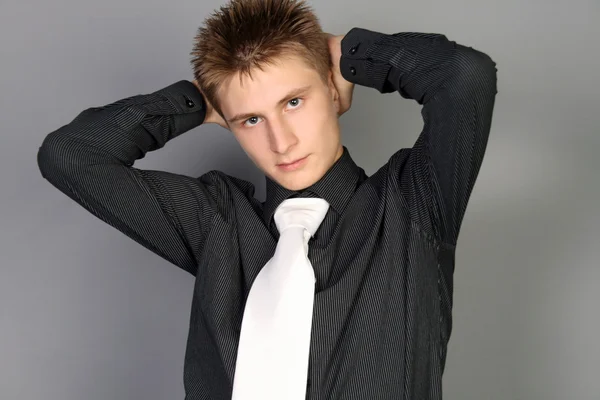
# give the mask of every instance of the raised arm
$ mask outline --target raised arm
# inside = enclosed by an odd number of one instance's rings
[[[101,107],[94,107],[84,110],[72,121],[47,135],[38,151],[37,162],[43,177],[58,189],[97,217],[170,262],[195,275],[197,271],[196,255],[201,248],[212,218],[218,209],[218,186],[213,181],[214,176],[207,174],[198,179],[166,172],[136,169],[133,165],[136,160],[143,158],[147,152],[161,148],[170,140],[202,123],[206,115],[204,98],[193,83],[183,80],[150,94],[132,96]]]
[[[456,243],[464,213],[482,162],[488,139],[496,93],[496,64],[486,54],[448,40],[444,35],[421,33],[399,33],[390,35],[354,28],[343,38],[340,65],[341,73],[347,81],[377,89],[381,93],[399,92],[404,98],[412,99],[423,105],[421,113],[424,121],[424,127],[412,149],[401,149],[390,160],[390,173],[394,174],[396,184],[414,219],[424,225],[440,240],[451,245]]]

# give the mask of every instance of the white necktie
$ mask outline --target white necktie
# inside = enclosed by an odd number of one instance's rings
[[[315,285],[314,270],[307,256],[309,238],[314,235],[326,215],[329,205],[325,200],[317,198],[293,198],[283,201],[275,212],[274,219],[280,235],[274,255],[260,271],[250,289],[243,316],[233,387],[233,400],[305,400],[306,392]]]

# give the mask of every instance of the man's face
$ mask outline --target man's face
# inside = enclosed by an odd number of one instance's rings
[[[238,73],[222,85],[219,91],[220,104],[230,129],[248,156],[265,174],[285,188],[292,190],[301,190],[311,185],[320,179],[343,153],[338,120],[338,95],[330,75],[327,85],[320,77],[317,71],[296,55],[283,58],[279,58],[277,64],[263,67],[252,71],[252,79],[244,75],[241,84]]]

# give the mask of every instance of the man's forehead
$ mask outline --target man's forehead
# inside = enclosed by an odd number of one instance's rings
[[[247,72],[237,71],[224,81],[221,87],[226,91],[233,89],[240,91],[258,90],[260,91],[272,88],[276,88],[281,90],[286,91],[296,86],[306,84],[301,81],[312,80],[317,74],[316,70],[310,66],[302,59],[295,57],[290,59],[286,58],[282,59],[254,67]]]

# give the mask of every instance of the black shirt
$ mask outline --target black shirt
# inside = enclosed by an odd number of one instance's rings
[[[353,162],[348,149],[319,182],[304,190],[293,193],[268,178],[266,202],[256,200],[252,183],[212,170],[197,178],[166,172],[133,168],[134,161],[205,121],[204,98],[190,81],[181,81],[147,95],[138,95],[82,111],[72,122],[47,135],[38,153],[38,164],[44,177],[81,206],[157,254],[196,277],[184,369],[185,398],[223,400],[231,396],[238,341],[246,296],[256,275],[273,254],[279,235],[272,217],[277,206],[290,196],[317,196],[331,203],[323,224],[309,243],[309,255],[317,278],[311,344],[307,398],[316,400],[343,399],[442,399],[442,376],[452,324],[451,317],[455,247],[461,222],[483,158],[490,128],[496,91],[496,65],[486,54],[448,40],[444,35],[417,33],[383,34],[354,27],[342,41],[341,73],[347,80],[385,93],[396,92],[421,104],[424,127],[413,148],[398,149],[371,177]]]

